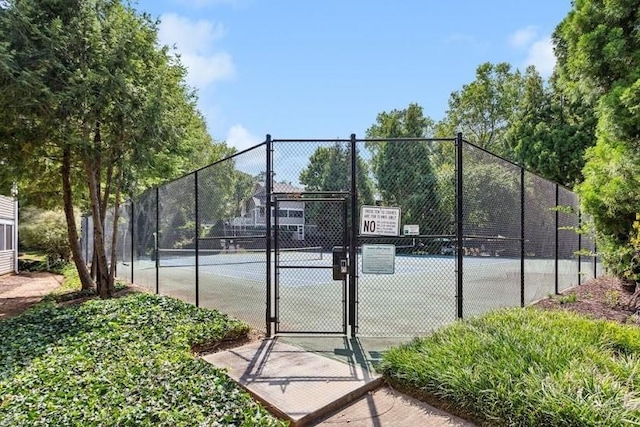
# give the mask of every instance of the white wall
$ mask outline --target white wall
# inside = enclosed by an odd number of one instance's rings
[[[15,272],[17,273],[17,258],[18,254],[17,241],[17,202],[12,198],[0,196],[0,228],[3,228],[0,231],[0,275]]]

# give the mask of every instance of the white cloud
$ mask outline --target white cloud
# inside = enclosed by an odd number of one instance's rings
[[[183,64],[189,69],[188,80],[189,85],[194,86],[199,88],[203,88],[218,80],[225,80],[233,78],[235,74],[235,68],[231,56],[225,52],[222,52],[207,56],[194,54],[183,54],[181,58]]]
[[[173,13],[168,13],[161,16],[160,32],[159,37],[162,44],[172,45],[176,44],[179,49],[191,52],[205,50],[209,44],[226,36],[226,30],[223,24],[205,20],[192,21],[189,19]]]
[[[226,141],[227,145],[235,147],[239,151],[249,148],[262,142],[264,139],[253,134],[247,129],[240,125],[234,125],[228,130],[227,135]]]
[[[509,38],[509,43],[512,47],[521,49],[530,46],[531,44],[536,38],[538,34],[538,29],[534,26],[528,26],[515,31]]]
[[[556,63],[556,59],[553,48],[553,43],[550,37],[534,42],[529,48],[528,55],[524,65],[534,65],[543,78],[549,77],[552,73]]]
[[[205,20],[192,20],[169,12],[161,16],[159,28],[159,42],[164,45],[175,46],[181,56],[182,62],[188,69],[188,84],[202,89],[216,81],[233,78],[235,74],[235,67],[231,55],[224,51],[216,51],[212,50],[213,43],[226,36],[226,29],[221,23]]]

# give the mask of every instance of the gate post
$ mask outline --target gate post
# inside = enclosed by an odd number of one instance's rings
[[[463,314],[463,257],[464,253],[463,236],[464,231],[463,224],[463,144],[462,133],[459,132],[455,140],[456,154],[456,219],[457,261],[457,318],[462,320]]]
[[[155,196],[156,194],[156,230],[154,242],[155,262],[155,268],[156,294],[159,294],[159,256],[160,258],[159,249],[159,241],[160,237],[159,232],[160,227],[159,226],[160,211],[159,192],[159,187],[156,187]]]
[[[195,272],[195,303],[196,307],[199,307],[199,262],[200,240],[200,227],[199,204],[199,199],[198,170],[194,174],[194,187],[195,195],[194,193],[195,205]]]
[[[521,216],[520,220],[521,226],[521,237],[520,235],[521,242],[520,246],[521,254],[521,270],[520,274],[521,286],[521,302],[520,300],[521,307],[525,307],[525,170],[523,166],[520,166],[521,176],[521,189],[520,187],[521,195],[520,205],[521,207]]]
[[[555,273],[555,294],[558,295],[559,293],[559,243],[558,239],[559,235],[558,231],[559,225],[559,186],[556,182],[555,187],[555,267],[554,265]]]
[[[349,247],[349,273],[348,296],[350,335],[355,338],[358,327],[357,310],[357,261],[358,229],[358,210],[357,183],[356,179],[357,173],[357,147],[356,134],[351,134],[350,141],[350,175],[351,217]]]
[[[271,309],[272,301],[271,297],[272,293],[272,282],[271,278],[272,274],[271,265],[272,237],[271,211],[272,207],[271,199],[272,195],[272,142],[271,135],[266,134],[266,162],[265,189],[266,193],[265,202],[266,254],[266,297],[265,326],[266,337],[269,338],[272,334],[272,322]]]
[[[578,285],[582,284],[582,270],[581,266],[582,258],[581,252],[582,248],[582,214],[580,209],[578,206]]]
[[[131,225],[131,255],[130,259],[131,265],[131,283],[134,284],[134,260],[135,242],[134,238],[135,226],[135,204],[134,199],[131,199],[130,223]]]

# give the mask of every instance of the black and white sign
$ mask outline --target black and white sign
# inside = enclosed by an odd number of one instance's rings
[[[397,207],[362,206],[360,218],[360,235],[393,236],[399,236],[400,232],[400,227],[401,209]]]

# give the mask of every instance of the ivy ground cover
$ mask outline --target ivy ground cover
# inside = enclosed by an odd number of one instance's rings
[[[195,357],[191,350],[192,345],[240,337],[248,332],[247,326],[216,311],[201,309],[174,299],[146,294],[133,294],[113,300],[91,300],[79,305],[57,306],[54,301],[46,301],[18,316],[0,322],[0,426],[67,425],[123,425],[174,426],[227,425],[270,426],[285,425],[282,421],[273,417],[230,380],[224,372]]]

